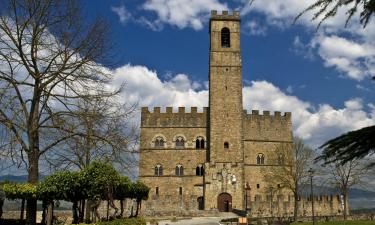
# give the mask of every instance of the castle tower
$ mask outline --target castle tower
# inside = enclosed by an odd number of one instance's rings
[[[209,150],[208,161],[213,162],[243,162],[242,129],[242,114],[243,110],[242,101],[242,69],[240,47],[240,17],[239,12],[234,12],[229,16],[227,11],[223,11],[222,15],[218,15],[216,11],[212,11],[210,21],[210,54],[209,77],[209,106],[210,110],[209,115],[210,121],[209,128],[210,143]]]
[[[205,163],[204,190],[205,209],[217,209],[220,211],[230,211],[233,209],[243,209],[244,204],[243,191],[243,147],[242,118],[243,114],[242,97],[242,70],[240,48],[240,19],[239,12],[234,12],[231,14],[224,10],[220,15],[215,11],[211,11],[210,26],[209,32],[210,38],[209,93],[209,122],[208,126],[209,140],[209,147],[207,157],[207,163]]]

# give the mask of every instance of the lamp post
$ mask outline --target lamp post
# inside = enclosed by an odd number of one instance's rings
[[[311,167],[308,171],[310,178],[311,189],[311,193],[312,209],[312,219],[313,225],[317,224],[315,222],[314,207],[314,202],[313,187],[313,177],[314,171]]]

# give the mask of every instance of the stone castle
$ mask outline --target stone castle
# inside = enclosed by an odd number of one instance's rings
[[[274,156],[279,145],[292,143],[292,132],[291,113],[286,113],[263,111],[254,110],[250,113],[243,109],[242,86],[242,67],[240,43],[240,18],[239,11],[229,15],[226,10],[219,14],[212,10],[209,27],[210,41],[209,78],[209,107],[205,107],[201,113],[195,106],[187,110],[183,107],[178,107],[178,112],[174,112],[172,106],[162,110],[157,106],[151,111],[146,107],[142,107],[141,118],[140,164],[140,180],[151,188],[149,200],[143,205],[143,211],[150,215],[183,213],[187,215],[196,213],[201,210],[208,211],[217,211],[248,210],[254,216],[267,216],[273,215],[292,216],[294,202],[292,194],[287,191],[272,195],[272,190],[263,175],[267,171],[284,165],[280,160],[276,162],[269,159]],[[334,215],[340,213],[339,200],[335,197],[317,197],[317,214],[327,214]],[[300,199],[299,215],[309,215],[311,202],[309,199]],[[280,155],[281,159],[286,156]]]

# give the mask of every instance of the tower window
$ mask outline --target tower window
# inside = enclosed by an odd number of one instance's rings
[[[224,149],[229,149],[229,143],[228,142],[224,142]]]
[[[182,193],[182,187],[179,187],[179,194],[181,197]]]
[[[185,141],[183,137],[180,136],[176,138],[175,144],[176,148],[184,148],[185,144]]]
[[[258,153],[257,160],[257,164],[260,165],[264,165],[264,162],[265,158],[263,154],[261,152],[259,155]]]
[[[159,187],[156,187],[155,192],[156,195],[159,196]]]
[[[155,166],[155,173],[153,173],[157,176],[162,176],[163,174],[163,169],[162,165],[159,164]]]
[[[164,141],[163,137],[159,137],[161,136],[157,137],[156,136],[155,142],[155,146],[156,148],[160,148],[164,147],[164,145],[165,141]]]
[[[205,141],[203,137],[197,137],[196,142],[196,149],[204,149],[205,147]]]
[[[221,31],[221,47],[226,48],[230,48],[230,30],[226,27],[224,27]]]
[[[181,165],[177,165],[176,167],[176,171],[175,172],[177,176],[182,176],[183,174],[183,166]]]
[[[256,185],[258,190],[260,188],[260,184],[259,184]]]
[[[203,176],[204,172],[203,164],[202,166],[201,164],[197,166],[196,169],[196,176]]]

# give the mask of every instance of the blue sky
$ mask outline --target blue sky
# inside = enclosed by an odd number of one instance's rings
[[[373,94],[373,84],[367,78],[360,81],[348,78],[345,73],[334,68],[325,66],[324,61],[317,53],[316,49],[307,49],[296,45],[296,40],[299,40],[301,45],[308,45],[312,38],[322,33],[323,28],[316,32],[313,22],[307,26],[299,24],[293,25],[290,17],[280,18],[280,22],[286,23],[282,27],[270,24],[266,15],[258,10],[254,10],[242,16],[242,34],[241,39],[243,63],[243,77],[247,80],[266,80],[285,90],[290,90],[301,98],[315,104],[328,103],[336,107],[343,107],[346,100],[353,97],[359,97],[369,102]],[[201,21],[204,27],[197,29],[188,25],[182,27],[172,22],[159,23],[161,28],[156,31],[139,22],[140,18],[147,18],[151,23],[158,19],[157,11],[145,10],[146,5],[152,2],[169,2],[167,1],[129,1],[90,1],[86,3],[86,8],[90,15],[100,14],[110,20],[113,31],[113,39],[121,59],[120,64],[130,63],[136,65],[144,65],[151,69],[156,70],[163,80],[164,74],[172,74],[183,73],[188,75],[191,80],[203,82],[207,81],[208,61],[208,19],[204,17]],[[223,1],[201,1],[225,5],[230,10],[243,10],[246,4],[239,1],[231,1],[230,5]],[[249,22],[255,23],[257,27],[252,29],[247,26]],[[126,13],[122,22],[117,14]],[[206,9],[201,14],[209,14]],[[343,26],[338,28],[345,30]]]
[[[355,17],[345,29],[345,10],[340,11],[336,17],[327,21],[320,29],[316,31],[317,21],[311,21],[311,13],[304,16],[294,25],[293,18],[313,1],[311,0],[273,0],[265,1],[257,0],[250,6],[247,0],[224,1],[218,0],[147,0],[99,1],[91,0],[83,3],[88,20],[99,14],[108,19],[112,30],[111,37],[116,47],[114,51],[119,58],[115,66],[111,67],[117,83],[122,82],[127,83],[127,90],[122,94],[125,101],[136,102],[141,106],[188,106],[207,106],[208,55],[209,47],[208,22],[210,10],[239,10],[241,14],[241,41],[244,87],[244,108],[249,109],[288,111],[293,113],[294,134],[299,136],[315,147],[327,140],[345,132],[367,126],[375,123],[375,110],[374,99],[375,83],[369,79],[375,74],[375,24],[373,19],[364,30]]]
[[[336,17],[329,20],[316,30],[318,21],[311,21],[311,14],[305,15],[293,25],[293,18],[315,0],[255,0],[251,6],[248,0],[225,1],[221,0],[84,0],[82,9],[87,20],[95,19],[99,15],[107,19],[111,28],[111,39],[115,46],[112,50],[115,56],[111,65],[102,66],[114,75],[113,87],[125,83],[126,87],[121,96],[120,101],[149,107],[160,106],[186,107],[197,106],[199,110],[208,105],[208,68],[209,44],[208,23],[211,10],[238,10],[241,14],[241,42],[243,73],[243,102],[246,109],[292,112],[293,132],[314,148],[319,146],[329,139],[349,131],[375,124],[375,104],[374,100],[375,82],[370,80],[375,74],[375,19],[372,19],[365,29],[358,22],[358,14],[345,29],[345,10],[341,10]],[[140,120],[140,110],[131,121],[139,126]]]
[[[349,131],[375,124],[375,104],[374,100],[375,84],[370,78],[375,75],[375,19],[371,20],[366,29],[359,24],[357,15],[345,29],[345,11],[340,11],[336,17],[329,20],[316,31],[317,21],[311,21],[311,15],[307,14],[293,25],[293,18],[315,0],[255,0],[251,6],[247,0],[226,1],[218,0],[83,0],[83,8],[86,20],[92,20],[99,14],[107,19],[111,28],[111,39],[116,47],[112,50],[116,56],[110,66],[103,63],[103,67],[113,74],[114,79],[113,86],[125,83],[126,87],[119,100],[128,103],[135,103],[139,106],[160,107],[172,106],[176,108],[182,106],[197,106],[199,110],[208,105],[208,68],[209,44],[208,23],[210,10],[238,10],[241,14],[241,42],[243,73],[243,102],[246,109],[292,112],[293,133],[303,139],[315,149],[329,139]],[[130,122],[140,125],[140,110]],[[15,173],[12,168],[2,173]]]

